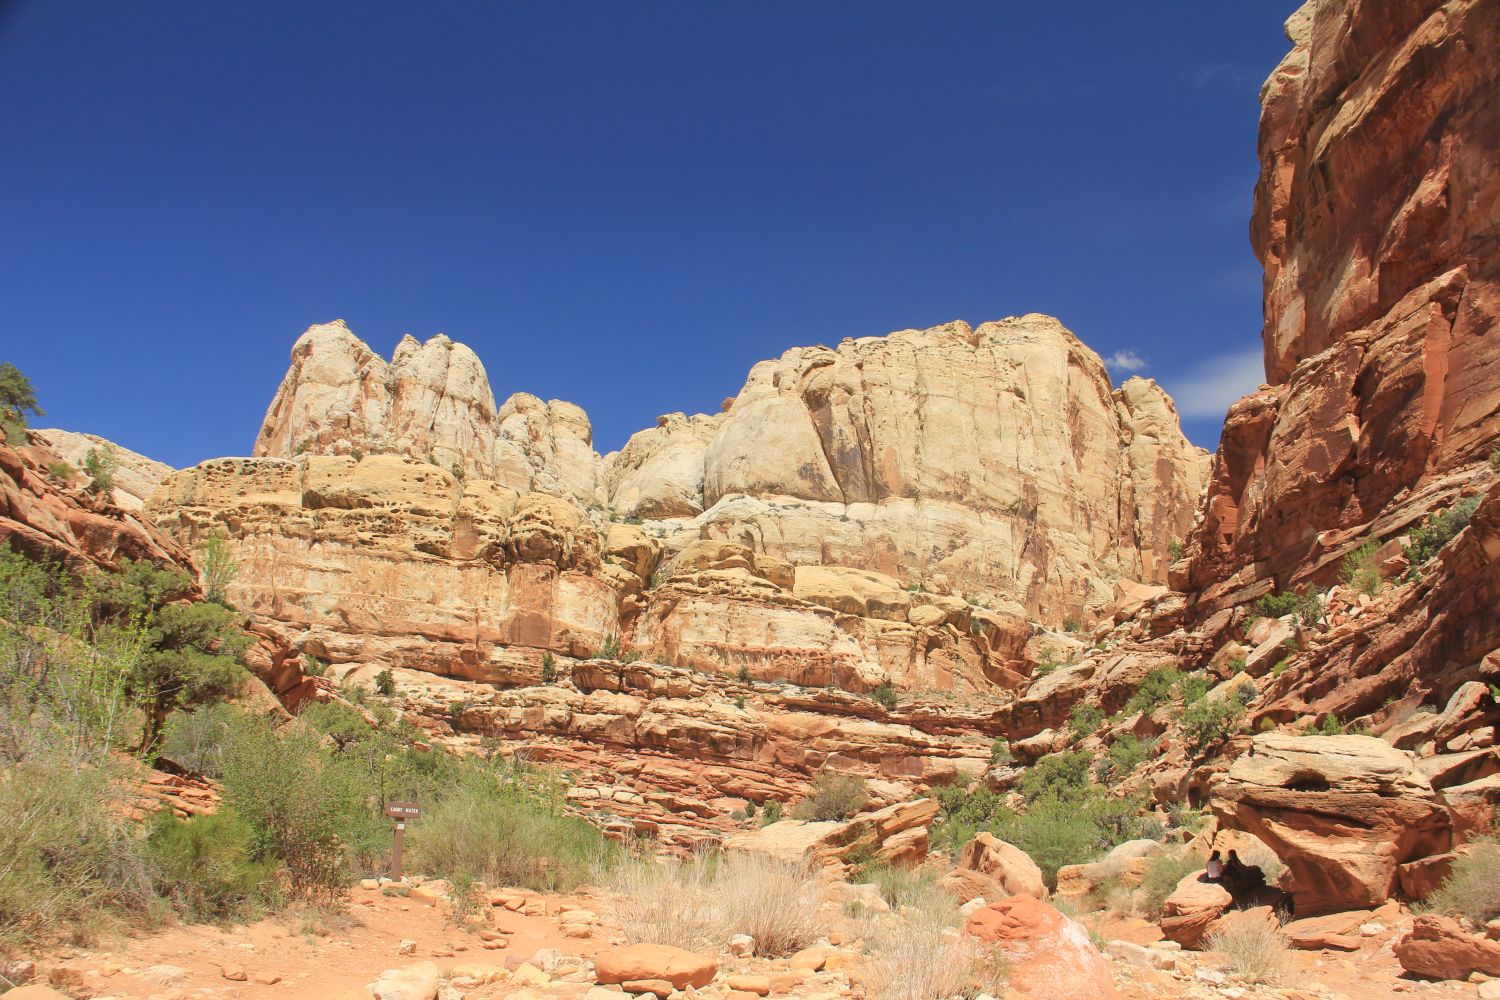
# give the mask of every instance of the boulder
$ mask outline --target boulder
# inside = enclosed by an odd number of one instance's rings
[[[982,899],[987,902],[996,902],[1006,898],[1010,895],[998,881],[984,873],[963,868],[952,868],[938,880],[942,886],[957,897],[960,904],[965,904],[976,899]]]
[[[1207,880],[1204,872],[1194,872],[1182,878],[1164,903],[1160,928],[1165,937],[1187,948],[1199,948],[1215,922],[1233,904],[1233,897],[1221,884]]]
[[[718,970],[717,959],[670,946],[651,944],[637,944],[603,951],[595,956],[595,981],[604,985],[653,980],[665,981],[677,989],[702,988],[712,981]]]
[[[957,867],[979,872],[995,880],[1005,891],[1007,895],[1028,895],[1041,899],[1046,897],[1047,891],[1040,868],[1024,851],[985,832],[980,832],[962,848],[957,859]]]
[[[1019,895],[975,910],[966,921],[966,932],[981,941],[992,942],[1011,965],[1011,984],[1015,989],[1040,997],[1084,997],[1093,1000],[1112,1000],[1117,997],[1108,962],[1093,944],[1086,929],[1050,905],[1030,895]]]
[[[1270,732],[1255,737],[1250,747],[1211,788],[1211,807],[1221,826],[1253,833],[1285,863],[1297,914],[1306,915],[1380,905],[1397,889],[1400,865],[1449,849],[1452,834],[1448,814],[1412,755],[1371,736],[1299,737]]]
[[[422,962],[400,969],[388,969],[381,973],[378,979],[367,987],[376,1000],[435,1000],[439,985],[439,971],[433,962]]]
[[[1411,930],[1395,943],[1394,952],[1403,969],[1414,974],[1436,979],[1462,980],[1477,972],[1493,977],[1500,977],[1500,943],[1467,931],[1455,920],[1431,914],[1417,916]]]

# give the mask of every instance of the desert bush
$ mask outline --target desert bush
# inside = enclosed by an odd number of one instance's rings
[[[1283,979],[1291,969],[1290,946],[1286,935],[1279,929],[1254,916],[1228,920],[1225,925],[1208,936],[1206,943],[1209,949],[1223,955],[1233,972],[1251,982],[1275,983]]]
[[[1280,618],[1294,614],[1303,625],[1311,626],[1316,624],[1322,619],[1322,605],[1317,595],[1310,590],[1306,592],[1293,592],[1262,595],[1252,606],[1255,613],[1267,618]]]
[[[1376,540],[1370,539],[1344,557],[1340,571],[1340,579],[1344,584],[1361,593],[1372,596],[1379,592],[1381,585],[1381,575],[1376,557],[1379,545]]]
[[[1091,756],[1086,751],[1072,751],[1046,755],[1025,771],[1018,785],[1018,790],[1029,802],[1050,793],[1054,793],[1066,797],[1082,796],[1087,791],[1090,781]]]
[[[102,449],[89,448],[84,457],[83,470],[91,479],[90,490],[108,497],[114,486],[114,478],[118,470],[119,463],[118,454],[112,446],[107,445]]]
[[[214,536],[206,539],[197,546],[200,575],[206,600],[223,605],[227,603],[227,588],[239,574],[240,566],[234,558],[230,543],[223,537]]]
[[[607,904],[630,942],[665,944],[684,948],[718,951],[733,934],[747,934],[755,939],[758,955],[782,957],[810,944],[828,931],[821,911],[826,894],[815,872],[806,864],[756,854],[704,855],[687,860],[633,860],[598,872],[597,881],[610,892]]]
[[[1010,971],[1000,950],[969,937],[952,934],[957,915],[917,909],[872,934],[865,984],[869,1000],[947,1000],[951,997],[972,997],[1003,992]]]
[[[990,761],[991,765],[997,765],[1007,763],[1013,759],[1007,740],[1002,737],[994,740],[991,748]]]
[[[1104,714],[1100,708],[1085,702],[1081,702],[1073,707],[1068,720],[1068,726],[1074,737],[1080,740],[1092,735],[1104,726],[1105,720]]]
[[[408,833],[408,849],[413,869],[452,880],[483,881],[492,885],[516,885],[546,891],[568,891],[587,880],[596,865],[613,855],[613,847],[590,824],[562,813],[560,798],[550,790],[529,785],[524,772],[520,777],[473,768],[463,775],[458,784],[440,795]]]
[[[1244,714],[1244,704],[1236,697],[1203,698],[1187,706],[1179,720],[1178,725],[1189,753],[1196,753],[1234,732]]]
[[[933,910],[946,910],[956,905],[953,895],[939,884],[937,873],[933,868],[926,866],[911,868],[896,866],[875,862],[864,866],[861,875],[863,880],[877,885],[885,902],[898,912],[905,908],[928,911]]]
[[[396,691],[395,678],[389,669],[383,669],[376,674],[374,681],[376,692],[383,697],[392,697]]]
[[[1210,688],[1211,684],[1208,678],[1201,675],[1191,674],[1183,674],[1178,680],[1175,686],[1175,691],[1182,699],[1185,706],[1190,706],[1204,698]]]
[[[1436,912],[1468,918],[1478,928],[1500,914],[1500,844],[1492,839],[1481,839],[1473,843],[1468,852],[1460,854],[1454,861],[1449,875],[1427,901]]]
[[[1478,505],[1478,497],[1473,497],[1460,500],[1444,511],[1430,516],[1423,526],[1413,531],[1404,552],[1413,568],[1419,567],[1430,559],[1467,526]]]
[[[1129,774],[1152,755],[1156,744],[1154,740],[1141,741],[1132,733],[1127,732],[1123,734],[1111,744],[1106,756],[1100,763],[1105,780],[1120,778]]]
[[[39,416],[46,415],[38,406],[34,390],[28,378],[10,362],[0,363],[0,440],[17,447],[26,444],[27,411]]]
[[[162,757],[182,767],[216,780],[222,776],[223,750],[239,711],[225,703],[201,707],[191,712],[177,713],[170,718],[165,728],[162,743]]]
[[[156,892],[188,920],[203,922],[241,918],[251,915],[266,898],[271,888],[274,865],[268,861],[255,859],[254,831],[230,809],[222,809],[215,814],[195,816],[181,822],[167,809],[156,814],[146,843]]]
[[[327,906],[339,902],[352,875],[349,848],[374,835],[376,823],[367,788],[354,770],[324,748],[321,735],[309,727],[287,726],[279,733],[269,721],[240,714],[232,719],[222,750],[221,777],[226,802],[253,830],[253,860],[280,863],[291,897]]]
[[[1136,691],[1125,705],[1124,712],[1128,715],[1138,712],[1149,713],[1157,707],[1170,701],[1174,690],[1180,679],[1181,675],[1175,667],[1163,666],[1152,669],[1141,681]]]
[[[1148,860],[1137,900],[1139,906],[1148,918],[1155,919],[1161,916],[1163,905],[1182,878],[1193,872],[1203,869],[1205,861],[1191,852],[1180,848],[1155,855]]]
[[[856,776],[823,772],[816,778],[812,789],[807,796],[792,808],[792,818],[814,821],[843,820],[851,818],[859,812],[869,800],[868,786],[864,779]]]
[[[897,697],[894,687],[888,682],[882,682],[873,689],[870,695],[871,699],[887,711],[893,710],[897,704]]]
[[[83,942],[112,929],[153,924],[158,912],[141,843],[115,791],[122,784],[108,766],[79,766],[65,750],[53,750],[8,763],[0,775],[0,877],[0,952],[66,939]]]

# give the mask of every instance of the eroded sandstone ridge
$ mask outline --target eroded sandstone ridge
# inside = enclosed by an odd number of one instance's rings
[[[1250,234],[1266,272],[1264,345],[1268,388],[1232,406],[1181,585],[1203,591],[1203,613],[1307,580],[1330,583],[1343,548],[1380,517],[1397,529],[1400,508],[1417,518],[1434,504],[1422,487],[1447,483],[1445,498],[1457,493],[1448,478],[1486,455],[1500,432],[1500,344],[1495,332],[1500,306],[1500,99],[1500,8],[1485,0],[1415,0],[1379,5],[1315,0],[1287,21],[1293,47],[1265,84],[1259,144],[1261,167]]]

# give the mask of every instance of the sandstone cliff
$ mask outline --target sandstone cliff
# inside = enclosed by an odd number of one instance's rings
[[[171,466],[124,448],[96,435],[79,433],[56,429],[31,430],[32,438],[78,470],[82,470],[88,451],[112,452],[119,465],[115,471],[111,500],[121,508],[138,512],[164,479],[174,471]]]
[[[1203,612],[1305,579],[1329,583],[1338,549],[1427,485],[1485,457],[1500,436],[1500,339],[1495,336],[1500,289],[1500,63],[1487,55],[1500,50],[1500,8],[1484,0],[1409,0],[1380,5],[1312,0],[1287,22],[1293,48],[1263,87],[1259,178],[1250,233],[1265,268],[1265,351],[1268,388],[1232,407],[1208,489],[1207,504],[1180,585],[1203,591]]]
[[[497,409],[484,369],[470,350],[441,336],[420,345],[408,336],[386,363],[339,322],[312,327],[294,345],[291,366],[268,411],[254,454],[266,457],[398,454],[523,493],[543,493],[572,500],[601,529],[605,516],[635,522],[671,556],[702,538],[733,542],[792,565],[835,565],[875,571],[913,585],[1056,622],[1094,615],[1111,601],[1117,579],[1165,581],[1168,546],[1189,532],[1207,458],[1182,437],[1170,399],[1152,382],[1135,378],[1114,390],[1099,357],[1050,317],[1032,315],[971,328],[963,323],[846,341],[837,348],[799,348],[755,367],[739,395],[716,416],[670,414],[604,459],[593,453],[588,418],[574,405],[519,394]]]

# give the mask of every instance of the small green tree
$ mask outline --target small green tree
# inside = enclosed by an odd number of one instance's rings
[[[198,544],[199,566],[205,597],[212,602],[227,606],[227,588],[237,576],[240,568],[227,539],[215,535]]]
[[[86,453],[83,464],[84,471],[92,481],[90,490],[107,497],[112,490],[114,485],[114,477],[118,469],[119,462],[117,453],[113,446],[106,445],[102,450],[91,448]]]
[[[143,650],[124,679],[126,693],[138,704],[144,717],[140,750],[144,755],[155,750],[168,715],[180,708],[230,696],[239,691],[245,676],[242,656],[249,643],[234,613],[220,605],[205,602],[189,603],[182,600],[192,589],[187,575],[146,562],[125,560],[120,573],[104,580],[97,599],[103,629],[134,629],[140,636]]]
[[[888,682],[883,682],[874,688],[870,695],[871,699],[887,711],[893,710],[897,704],[897,696],[894,687]]]
[[[1340,578],[1344,584],[1361,593],[1373,596],[1380,592],[1381,578],[1376,556],[1379,547],[1376,540],[1370,539],[1346,555],[1341,565]]]
[[[378,694],[385,697],[389,697],[395,694],[396,686],[392,672],[388,669],[383,669],[375,676],[375,686]]]
[[[554,655],[549,651],[545,651],[542,656],[541,663],[541,684],[548,685],[555,683],[557,679],[557,672]]]
[[[0,363],[0,434],[9,445],[18,446],[25,444],[27,423],[26,415],[28,411],[37,416],[46,415],[38,406],[33,388],[28,379],[10,362]]]

